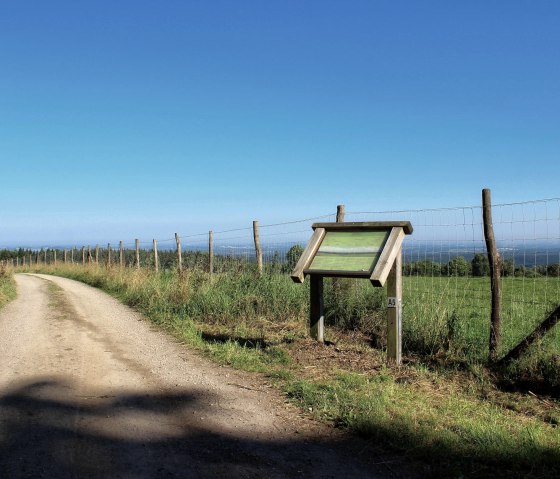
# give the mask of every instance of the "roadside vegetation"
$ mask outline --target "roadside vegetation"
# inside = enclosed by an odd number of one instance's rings
[[[247,266],[211,276],[196,267],[179,274],[172,268],[155,273],[147,268],[64,265],[53,266],[37,265],[20,269],[70,277],[101,288],[147,316],[183,342],[222,363],[265,375],[308,413],[320,419],[361,434],[376,444],[389,444],[396,453],[423,460],[426,476],[554,477],[560,474],[560,426],[558,331],[552,330],[528,355],[500,372],[486,365],[489,308],[487,298],[488,278],[411,276],[405,278],[404,343],[404,364],[400,367],[386,367],[384,349],[385,305],[384,288],[374,289],[365,281],[339,280],[335,287],[327,280],[325,298],[327,317],[325,346],[307,339],[308,284],[294,285],[287,275],[268,272],[260,278]],[[504,336],[505,350],[530,331],[558,298],[558,279],[534,278],[540,284],[528,284],[525,277],[512,277],[504,281],[504,304],[513,308],[503,313],[524,321],[511,321]],[[518,311],[525,303],[512,300],[527,295],[527,307]]]
[[[5,265],[0,265],[0,309],[7,303],[16,297],[16,289],[14,281],[10,270],[7,269]]]

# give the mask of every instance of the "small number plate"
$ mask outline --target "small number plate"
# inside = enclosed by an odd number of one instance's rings
[[[388,297],[387,300],[387,307],[390,308],[396,308],[397,306],[397,298],[395,297]]]

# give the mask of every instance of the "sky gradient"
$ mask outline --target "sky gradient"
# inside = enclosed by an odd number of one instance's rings
[[[0,246],[107,242],[125,238],[170,238],[175,231],[186,234],[251,225],[253,218],[272,223],[332,213],[340,202],[350,211],[432,208],[480,204],[480,189],[491,187],[495,203],[559,197],[560,160],[560,1],[496,1],[234,1],[95,1],[7,1],[0,4],[0,162],[3,175],[0,190]]]

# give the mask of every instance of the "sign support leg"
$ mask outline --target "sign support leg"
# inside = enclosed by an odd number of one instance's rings
[[[323,277],[319,275],[310,275],[310,336],[314,339],[320,342],[324,342],[324,311],[323,288]]]
[[[387,363],[392,364],[401,365],[402,355],[402,250],[400,247],[388,276],[387,281],[388,313],[387,336]]]

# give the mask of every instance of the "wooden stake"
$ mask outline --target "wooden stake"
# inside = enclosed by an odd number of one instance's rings
[[[85,248],[83,245],[81,250],[82,256],[82,265],[85,266]]]
[[[122,270],[123,266],[123,243],[121,239],[119,242],[119,261],[120,267]]]
[[[97,244],[95,248],[95,262],[97,266],[99,262],[99,245]]]
[[[402,356],[402,248],[399,248],[398,252],[392,266],[387,279],[387,299],[388,313],[387,336],[387,359],[388,363],[397,365],[401,364]]]
[[[319,342],[324,342],[324,311],[323,288],[323,277],[319,275],[310,275],[310,336]]]
[[[139,240],[137,239],[135,239],[135,254],[136,268],[138,269],[140,268],[140,264],[139,247]]]
[[[155,272],[158,272],[158,260],[157,243],[156,239],[153,239],[153,246],[154,262],[154,266]]]
[[[213,251],[213,232],[211,229],[209,232],[209,262],[208,266],[209,274],[211,277],[213,274],[213,268],[214,270],[213,263],[214,258]]]
[[[491,201],[491,189],[483,189],[482,194],[484,234],[485,238],[490,269],[491,281],[491,296],[492,300],[491,307],[491,322],[489,344],[489,360],[493,362],[497,360],[498,352],[501,342],[501,283],[500,279],[501,267],[501,257],[498,251],[493,231]]]
[[[73,265],[74,261],[74,248],[75,250],[74,246],[71,250],[71,262]]]
[[[55,248],[53,251],[53,260],[55,267],[57,263],[57,252]]]
[[[87,255],[87,259],[88,265],[91,265],[92,261],[91,247],[88,244]]]
[[[176,233],[175,232],[175,236],[177,251],[177,257],[178,259],[177,268],[179,272],[182,272],[182,252],[180,236]]]
[[[344,222],[345,212],[345,205],[337,205],[337,209],[336,220],[337,223],[342,223]]]
[[[67,262],[67,249],[64,249],[64,264],[68,263]]]
[[[107,249],[108,254],[107,259],[107,266],[110,266],[111,264],[111,244],[109,243],[108,242]]]
[[[257,267],[258,275],[262,277],[263,269],[263,261],[262,252],[259,233],[259,222],[255,220],[253,223],[254,242],[255,246],[255,251],[257,263]]]

